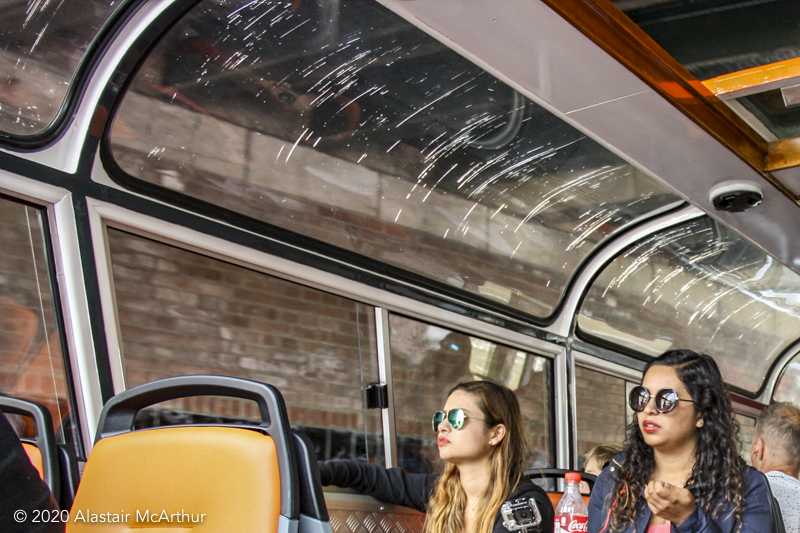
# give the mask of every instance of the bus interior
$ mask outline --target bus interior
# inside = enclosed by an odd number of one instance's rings
[[[669,349],[687,348],[714,356],[729,387],[746,454],[759,412],[773,401],[800,402],[800,193],[800,4],[783,0],[70,0],[53,2],[0,0],[0,387],[1,395],[42,404],[52,420],[55,442],[77,460],[79,476],[99,436],[103,407],[130,390],[168,378],[202,375],[242,378],[275,387],[284,401],[287,423],[318,459],[350,458],[423,473],[436,471],[439,456],[429,420],[454,384],[475,378],[496,381],[515,391],[522,408],[534,468],[581,469],[582,453],[601,443],[622,443],[632,412],[625,401],[648,360]],[[132,424],[138,429],[176,425],[259,425],[265,416],[257,400],[207,393],[169,398],[141,409]],[[334,533],[419,530],[422,515],[337,488],[325,488],[324,502]],[[41,433],[32,419],[13,411],[17,431],[29,441]]]

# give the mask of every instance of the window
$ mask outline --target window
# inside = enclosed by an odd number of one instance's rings
[[[152,184],[171,190],[164,197],[175,202],[175,192],[205,202],[204,208],[226,217],[221,207],[371,258],[454,289],[545,319],[554,312],[575,269],[606,238],[644,216],[678,204],[681,200],[634,167],[374,1],[360,0],[344,2],[237,2],[201,2],[173,27],[140,68],[114,119],[110,147],[114,160],[128,176],[124,183],[153,193]]]
[[[15,135],[32,135],[40,132],[50,125],[64,103],[65,96],[87,52],[107,22],[123,4],[123,0],[65,0],[58,2],[38,2],[10,0],[3,2],[0,20],[0,130]]]
[[[800,335],[800,276],[714,220],[704,217],[674,227],[647,238],[631,247],[607,265],[588,291],[578,318],[579,332],[596,342],[600,341],[650,356],[656,356],[669,349],[686,348],[709,354],[716,359],[725,380],[753,394],[759,390],[770,366]]]
[[[603,444],[622,444],[626,436],[626,428],[631,419],[632,412],[628,406],[627,398],[630,383],[623,379],[575,365],[576,394],[576,419],[578,447],[577,449],[579,457],[594,447]]]
[[[742,457],[748,465],[752,465],[752,457],[750,453],[752,438],[755,432],[755,427],[756,419],[748,416],[737,413],[735,416],[740,428],[739,437],[742,444]]]
[[[780,375],[773,392],[773,401],[790,402],[800,406],[800,355],[795,355],[784,368]]]
[[[552,373],[550,360],[526,352],[430,324],[393,314],[390,318],[390,331],[394,396],[398,441],[399,466],[411,472],[432,472],[438,459],[438,450],[431,423],[433,413],[442,409],[449,390],[459,383],[479,379],[487,379],[504,385],[514,390],[520,403],[530,447],[532,463],[541,468],[555,463],[551,424],[551,393]]]
[[[361,393],[363,383],[378,381],[373,307],[239,266],[109,228],[108,235],[123,351],[122,360],[127,388],[165,377],[189,374],[218,374],[245,378],[276,385],[286,401],[290,423],[313,439],[320,460],[340,457],[383,461],[380,411],[365,411]],[[151,411],[140,424],[215,418],[227,421],[245,420],[258,415],[254,404],[211,397],[188,398]]]
[[[53,293],[45,234],[46,215],[43,210],[0,197],[0,265],[0,393],[19,398],[34,401],[44,405],[52,416],[57,442],[72,445],[80,455],[78,432],[61,343],[61,324],[57,323],[55,309],[57,296]],[[32,436],[33,428],[25,419],[14,417],[16,428],[21,435]]]

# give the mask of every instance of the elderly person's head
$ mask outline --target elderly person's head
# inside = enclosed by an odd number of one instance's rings
[[[800,470],[800,409],[791,403],[781,402],[776,402],[764,409],[758,417],[752,441],[751,452],[753,466],[762,472],[781,471],[793,477],[797,477]]]

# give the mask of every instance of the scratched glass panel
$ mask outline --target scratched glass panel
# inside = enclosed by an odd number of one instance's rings
[[[714,220],[704,217],[661,232],[634,245],[609,264],[593,284],[580,311],[578,323],[581,332],[597,339],[654,357],[668,349],[687,348],[714,356],[727,382],[747,391],[757,392],[772,363],[800,336],[800,276]]]
[[[123,4],[124,0],[0,0],[0,101],[0,130],[15,135],[31,135],[42,131],[55,119],[71,83],[89,48],[110,18]]]
[[[131,176],[355,252],[537,316],[552,315],[574,270],[597,245],[628,224],[681,201],[641,172],[495,78],[375,2],[359,0],[202,2],[170,31],[141,67],[114,120],[110,145],[117,163]]]

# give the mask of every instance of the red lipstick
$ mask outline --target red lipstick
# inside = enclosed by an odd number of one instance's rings
[[[649,433],[653,433],[662,428],[660,426],[651,420],[645,420],[642,424],[642,430],[645,432]]]

